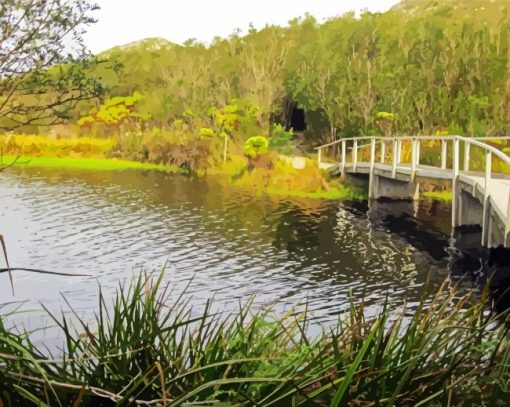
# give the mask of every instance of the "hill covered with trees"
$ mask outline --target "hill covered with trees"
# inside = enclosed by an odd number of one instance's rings
[[[139,104],[139,110],[150,117],[149,121],[159,126],[167,126],[190,110],[201,121],[208,122],[210,108],[227,106],[233,99],[246,100],[257,107],[256,121],[262,132],[270,132],[271,125],[278,123],[300,130],[307,128],[309,137],[315,139],[325,138],[326,133],[336,133],[336,137],[381,133],[377,118],[377,112],[389,112],[395,115],[392,131],[396,133],[433,133],[438,131],[474,135],[500,135],[508,133],[510,113],[510,4],[505,0],[481,1],[458,1],[406,0],[384,14],[364,13],[357,19],[354,14],[346,14],[320,24],[310,16],[291,21],[286,28],[269,26],[260,31],[252,30],[245,36],[234,34],[226,39],[216,38],[209,47],[191,40],[182,46],[160,39],[150,39],[112,49],[98,57],[118,62],[123,68],[115,72],[108,65],[95,71],[109,90],[109,96],[131,95],[135,90],[146,96]]]

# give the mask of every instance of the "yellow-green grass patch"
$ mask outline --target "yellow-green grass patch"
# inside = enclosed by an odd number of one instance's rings
[[[435,199],[436,200],[448,202],[452,201],[453,196],[451,191],[430,191],[428,192],[423,192],[422,195],[423,196],[427,198]]]
[[[22,156],[16,159],[15,155],[4,155],[2,158],[2,165],[5,166],[14,163],[15,166],[21,166],[43,168],[77,169],[84,170],[95,170],[108,171],[137,169],[138,170],[151,170],[169,173],[186,173],[185,170],[174,165],[169,165],[146,163],[124,160],[103,158],[55,157],[30,157]]]

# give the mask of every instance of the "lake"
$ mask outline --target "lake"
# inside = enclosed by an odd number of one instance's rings
[[[253,297],[257,306],[269,304],[282,311],[305,301],[319,324],[335,321],[348,305],[350,295],[357,300],[364,298],[370,313],[376,311],[388,294],[393,306],[401,306],[406,300],[411,307],[419,298],[427,282],[432,290],[449,279],[456,240],[450,237],[450,208],[448,204],[432,201],[408,202],[340,202],[258,196],[195,178],[151,172],[133,171],[106,172],[59,170],[27,169],[3,172],[0,187],[2,210],[0,216],[0,231],[5,237],[11,266],[41,269],[67,273],[89,274],[87,277],[67,277],[18,272],[14,274],[15,296],[11,293],[7,273],[0,274],[0,293],[5,313],[14,310],[31,312],[17,314],[13,319],[28,330],[51,324],[40,304],[55,312],[65,309],[64,296],[81,316],[90,317],[96,308],[99,283],[108,297],[116,291],[119,282],[145,271],[165,271],[165,279],[173,284],[177,293],[185,288],[192,305],[198,309],[209,299],[214,299],[215,308],[225,311],[232,310]]]

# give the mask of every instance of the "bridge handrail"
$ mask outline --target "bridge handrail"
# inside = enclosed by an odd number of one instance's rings
[[[510,140],[510,136],[499,136],[491,137],[486,136],[482,137],[471,137],[472,139],[479,140]]]
[[[344,141],[359,140],[370,140],[374,138],[383,138],[379,136],[360,136],[362,137],[342,138],[337,140],[317,147],[315,147],[316,150],[338,144]]]
[[[442,135],[440,136],[432,135],[430,136],[390,136],[386,137],[378,136],[367,136],[346,138],[342,138],[332,142],[317,147],[314,149],[319,150],[344,142],[364,140],[374,140],[384,142],[398,140],[402,141],[407,140],[418,140],[451,141],[458,140],[466,143],[471,144],[491,152],[506,163],[510,165],[510,157],[500,150],[486,143],[482,142],[478,140],[510,140],[510,137],[468,137],[456,135]],[[372,143],[359,146],[357,146],[358,149],[370,146]]]
[[[506,154],[500,150],[492,146],[474,139],[467,137],[460,136],[456,136],[459,140],[476,146],[480,147],[493,154],[497,156],[501,159],[506,163],[510,165],[510,157]]]

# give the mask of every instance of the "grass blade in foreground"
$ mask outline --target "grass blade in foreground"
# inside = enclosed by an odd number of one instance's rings
[[[269,309],[256,311],[249,302],[227,317],[211,313],[209,305],[199,317],[192,312],[182,293],[174,293],[164,285],[162,275],[156,279],[140,276],[127,286],[120,285],[112,304],[108,304],[100,293],[97,317],[92,325],[82,320],[75,329],[63,316],[53,316],[64,336],[65,350],[61,360],[49,360],[31,343],[28,335],[15,335],[0,324],[0,400],[6,406],[29,402],[44,405],[134,405],[204,405],[316,406],[362,405],[374,402],[384,405],[409,405],[450,402],[489,403],[495,405],[509,396],[509,335],[504,322],[487,315],[483,300],[469,305],[470,298],[455,299],[454,293],[444,288],[432,298],[425,298],[415,310],[404,310],[391,314],[386,307],[373,319],[366,318],[363,304],[351,308],[335,329],[312,340],[306,337],[307,314],[277,316]]]

